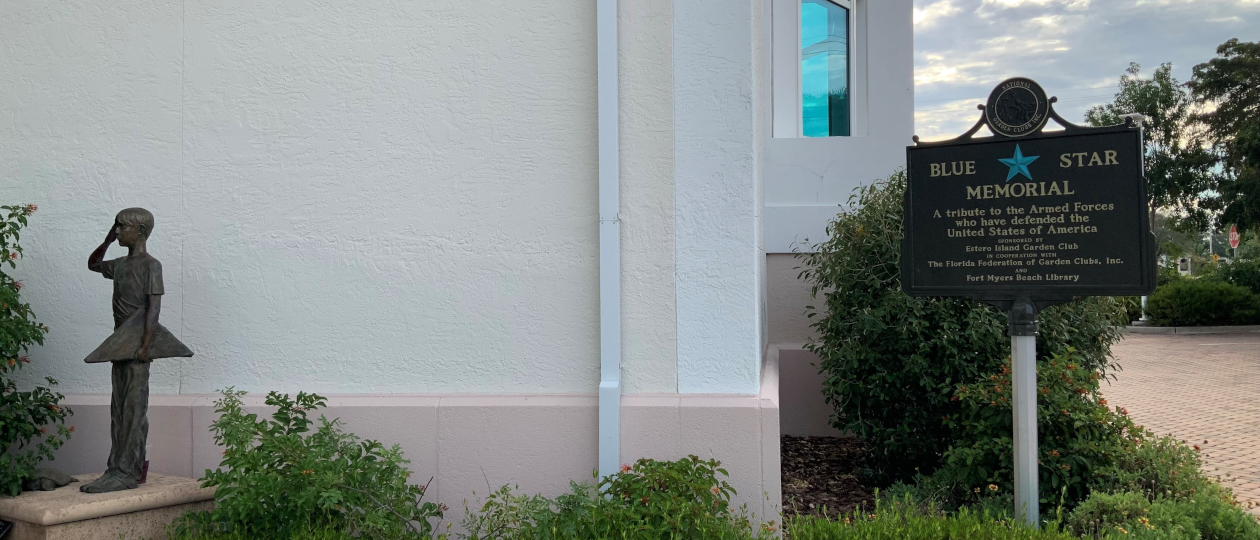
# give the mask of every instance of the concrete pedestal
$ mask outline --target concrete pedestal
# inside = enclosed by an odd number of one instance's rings
[[[117,540],[121,537],[127,540],[166,540],[165,527],[184,512],[208,510],[213,507],[214,488],[201,488],[195,479],[149,473],[146,483],[135,489],[101,494],[87,494],[79,491],[79,487],[101,475],[91,474],[74,476],[80,481],[49,492],[26,492],[15,498],[0,498],[0,519],[14,522],[14,528],[4,540]]]

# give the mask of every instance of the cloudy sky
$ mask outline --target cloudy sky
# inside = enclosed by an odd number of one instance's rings
[[[927,140],[949,138],[962,134],[980,117],[975,105],[984,101],[993,86],[1011,76],[1027,76],[1039,82],[1049,95],[1060,98],[1055,110],[1068,121],[1081,122],[1088,107],[1110,101],[1120,76],[1131,62],[1138,62],[1147,76],[1159,63],[1172,62],[1174,76],[1183,81],[1190,79],[1192,66],[1215,57],[1215,47],[1233,37],[1245,41],[1260,41],[1260,0],[914,0],[916,133]]]

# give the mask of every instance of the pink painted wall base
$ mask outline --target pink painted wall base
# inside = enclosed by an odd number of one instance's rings
[[[427,499],[449,505],[448,521],[458,524],[465,500],[474,508],[479,497],[505,484],[518,485],[523,492],[556,495],[569,490],[569,480],[590,481],[597,461],[597,397],[592,395],[330,395],[323,415],[340,418],[348,431],[389,444],[400,443],[419,483],[433,478]],[[745,504],[758,518],[779,520],[780,486],[778,387],[775,369],[766,369],[761,395],[709,395],[643,394],[622,396],[622,461],[629,463],[641,457],[669,460],[692,454],[721,461],[738,493],[736,504]],[[153,395],[150,400],[151,472],[197,478],[219,465],[221,452],[208,429],[214,418],[214,395]],[[109,450],[109,395],[97,394],[67,395],[63,404],[74,409],[75,436],[58,451],[56,460],[48,464],[73,475],[103,470]],[[251,413],[268,414],[262,395],[250,395],[245,399]]]

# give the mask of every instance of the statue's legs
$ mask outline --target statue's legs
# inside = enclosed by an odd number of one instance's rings
[[[143,465],[148,426],[147,415],[150,362],[130,361],[112,361],[111,438],[111,449],[105,474],[96,480],[81,487],[84,492],[97,493],[136,488]]]

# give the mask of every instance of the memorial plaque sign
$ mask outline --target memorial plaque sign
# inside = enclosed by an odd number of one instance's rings
[[[1139,295],[1149,293],[1154,284],[1154,269],[1142,164],[1140,129],[1123,127],[1096,132],[1055,134],[938,146],[925,145],[908,148],[909,173],[903,264],[903,287],[909,294],[941,296],[959,295],[992,298],[1025,294],[1064,296],[1087,295]]]
[[[1130,123],[1104,128],[1085,128],[1061,121],[1034,81],[1010,79],[997,87],[979,123],[961,138],[949,141],[917,143],[907,149],[908,172],[902,266],[902,288],[912,296],[972,296],[989,302],[1034,296],[1044,302],[1088,295],[1148,295],[1155,287],[1154,243],[1149,228],[1149,206],[1143,177],[1141,128]],[[1048,118],[1055,118],[1068,129],[1060,132],[1041,132]],[[995,137],[971,138],[980,126],[995,123]],[[1031,129],[1017,132],[1020,120]],[[1007,113],[993,113],[998,106]]]
[[[908,148],[901,269],[903,291],[913,296],[969,296],[998,306],[1008,312],[1008,331],[1012,344],[1013,441],[1014,499],[1016,513],[1033,526],[1039,525],[1038,486],[1036,353],[1037,313],[1042,308],[1080,296],[1148,295],[1155,287],[1154,238],[1149,229],[1149,201],[1145,190],[1141,126],[1130,116],[1123,125],[1098,128],[1081,127],[1061,119],[1039,85],[1026,77],[1005,80],[993,90],[976,125],[957,139],[938,142],[919,142]],[[1065,129],[1056,133],[1042,130],[1052,118]],[[987,125],[994,137],[974,138],[974,134]]]

